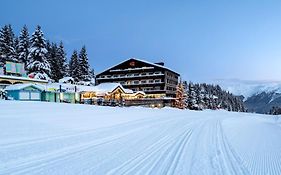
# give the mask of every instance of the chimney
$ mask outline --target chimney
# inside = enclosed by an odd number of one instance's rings
[[[155,63],[155,64],[159,65],[164,66],[164,62],[159,62]]]

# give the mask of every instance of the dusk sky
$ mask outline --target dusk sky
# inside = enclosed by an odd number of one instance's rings
[[[86,45],[91,66],[98,72],[131,57],[139,58],[154,62],[163,61],[169,67],[180,73],[185,80],[199,81],[217,79],[272,80],[281,80],[281,1],[261,0],[221,1],[185,1],[145,0],[137,1],[131,0],[101,1],[85,0],[77,1],[69,0],[65,1],[51,0],[46,1],[26,0],[8,0],[1,1],[0,20],[0,25],[11,24],[17,36],[23,25],[27,25],[31,34],[37,24],[41,25],[46,38],[54,42],[64,41],[68,59],[74,49],[80,50],[82,45]]]

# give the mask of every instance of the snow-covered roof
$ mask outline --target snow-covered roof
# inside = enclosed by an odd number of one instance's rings
[[[138,61],[148,64],[153,65],[153,66],[165,69],[175,73],[179,75],[180,74],[175,71],[169,68],[168,67],[153,63],[150,62],[142,59],[134,58],[130,58],[126,60],[119,63],[115,65],[110,67],[104,71],[97,74],[98,75],[117,66],[127,61],[132,60]]]
[[[138,91],[133,94],[141,94],[145,95],[146,94],[142,91]]]
[[[60,78],[59,83],[67,83],[71,81],[73,82],[75,80],[71,77],[65,77],[61,79]]]
[[[7,91],[12,90],[20,90],[25,88],[28,87],[32,86],[33,87],[43,91],[44,90],[44,86],[36,84],[26,83],[28,84],[18,84],[10,85],[5,88],[5,90],[9,90]]]
[[[114,90],[119,87],[126,93],[133,93],[133,91],[129,89],[125,89],[120,83],[102,83],[96,86],[92,86],[95,87],[95,91],[98,92],[103,93],[112,92]]]
[[[46,85],[45,88],[46,91],[55,90],[59,90],[59,89],[61,85],[62,90],[64,90],[68,92],[75,92],[75,86],[77,92],[86,92],[86,91],[99,93],[102,94],[106,93],[111,92],[117,88],[119,87],[126,93],[133,93],[133,91],[129,89],[125,89],[120,83],[102,83],[96,86],[91,86],[77,85],[61,83],[50,83]]]
[[[47,80],[35,79],[27,77],[21,77],[6,75],[0,75],[0,78],[6,79],[10,79],[21,80],[34,81],[38,82],[47,83],[48,81]]]

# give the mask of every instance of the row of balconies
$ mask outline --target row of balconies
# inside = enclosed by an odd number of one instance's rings
[[[149,77],[154,76],[165,75],[161,72],[150,72],[148,73],[134,73],[128,74],[124,75],[126,74],[109,75],[102,75],[99,77],[96,78],[98,79],[116,79],[125,78],[140,77]]]
[[[160,88],[162,87],[147,87],[145,88],[134,88],[132,89],[134,92],[137,91],[152,92],[163,91],[166,91]]]
[[[120,72],[125,71],[140,70],[147,70],[154,69],[154,67],[142,67],[138,68],[134,68],[120,69],[115,69],[109,71],[111,72]]]
[[[125,85],[142,85],[157,84],[164,83],[161,79],[157,79],[155,80],[137,80],[127,81],[123,81],[119,82],[120,84]]]

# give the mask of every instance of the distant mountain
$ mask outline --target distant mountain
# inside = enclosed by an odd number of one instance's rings
[[[235,80],[216,80],[211,83],[218,84],[224,89],[234,94],[235,95],[240,95],[244,97],[244,101],[245,105],[249,112],[264,113],[269,113],[270,109],[272,109],[272,107],[277,106],[281,107],[281,82],[271,81],[255,81]]]

